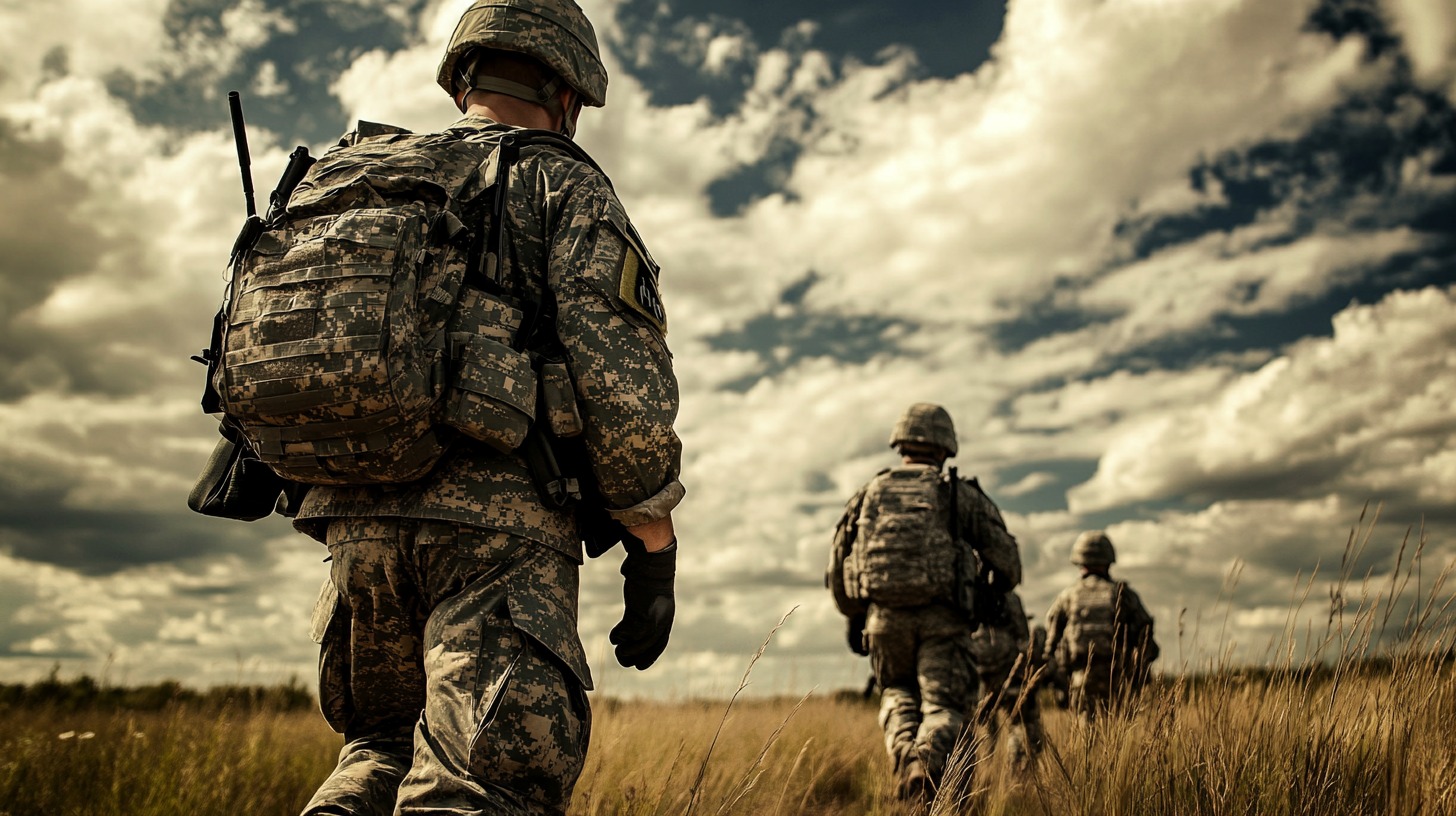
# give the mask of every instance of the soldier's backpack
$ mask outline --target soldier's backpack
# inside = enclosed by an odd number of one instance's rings
[[[427,474],[459,430],[506,452],[520,445],[536,412],[536,377],[519,337],[532,316],[496,297],[509,169],[519,148],[530,141],[550,140],[576,154],[573,144],[552,135],[503,127],[418,134],[387,126],[363,124],[312,165],[280,213],[262,224],[251,245],[240,250],[215,333],[209,380],[218,408],[264,462],[283,478],[307,484],[405,483]],[[495,324],[493,333],[448,333],[452,313],[465,297]]]
[[[1123,582],[1101,581],[1081,581],[1075,587],[1072,607],[1069,612],[1064,637],[1070,669],[1084,665],[1090,660],[1097,662],[1111,661],[1119,649],[1126,641],[1127,633],[1118,618],[1118,600],[1124,586]]]
[[[920,606],[939,601],[958,603],[958,578],[965,566],[960,559],[975,556],[953,535],[946,480],[937,468],[911,465],[888,469],[875,477],[867,487],[857,523],[858,533],[852,549],[844,561],[844,590],[852,598],[888,607]]]

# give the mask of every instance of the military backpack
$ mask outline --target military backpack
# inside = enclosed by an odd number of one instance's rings
[[[976,557],[954,532],[954,519],[949,503],[950,484],[937,468],[920,465],[907,465],[882,471],[867,486],[857,522],[858,533],[852,549],[844,560],[844,586],[848,597],[888,607],[909,607],[949,601],[970,610],[963,596],[963,576],[976,576],[977,565],[966,565],[964,560]]]
[[[501,296],[502,234],[510,168],[522,144],[546,141],[586,158],[569,142],[552,134],[501,127],[418,134],[387,126],[363,124],[311,166],[279,212],[262,223],[233,261],[231,282],[215,327],[209,381],[216,406],[262,461],[283,478],[307,484],[405,483],[427,474],[460,431],[505,452],[520,446],[536,413],[537,378],[520,338],[528,316]],[[491,332],[450,332],[451,314],[467,299],[494,324]]]
[[[1105,662],[1111,660],[1126,638],[1125,628],[1118,619],[1119,597],[1124,586],[1123,582],[1103,581],[1091,582],[1085,580],[1076,585],[1064,635],[1068,657],[1073,668],[1091,661]]]

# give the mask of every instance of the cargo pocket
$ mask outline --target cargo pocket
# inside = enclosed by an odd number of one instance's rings
[[[324,581],[311,620],[311,638],[320,645],[319,670],[319,701],[320,709],[326,721],[335,732],[344,733],[353,714],[349,682],[350,622],[348,613],[341,608],[341,598],[331,578]]]
[[[468,436],[503,452],[513,451],[523,442],[535,414],[537,381],[528,355],[498,341],[476,334],[455,332],[450,334],[453,368],[444,410],[444,422]]]
[[[486,778],[554,811],[565,809],[584,764],[590,732],[590,713],[585,692],[577,678],[542,645],[513,627],[490,627],[484,634],[485,641],[495,640],[495,655],[482,655],[477,730],[470,745],[468,766],[473,777]]]

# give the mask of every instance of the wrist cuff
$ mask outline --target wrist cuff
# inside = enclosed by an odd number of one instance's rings
[[[673,479],[655,495],[644,501],[626,508],[618,509],[607,509],[608,515],[626,527],[632,527],[658,520],[667,516],[682,500],[685,494],[685,489],[679,480]]]

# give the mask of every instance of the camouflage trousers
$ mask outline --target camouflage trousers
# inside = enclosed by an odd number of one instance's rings
[[[873,673],[882,691],[879,723],[884,731],[886,748],[897,772],[901,771],[912,757],[918,758],[933,781],[939,782],[965,723],[965,704],[974,681],[969,666],[969,631],[959,612],[943,606],[888,608],[872,605],[867,617],[866,630]]]
[[[321,642],[320,704],[327,721],[346,738],[337,766],[308,804],[303,814],[451,814],[563,814],[586,756],[591,717],[585,692],[591,683],[575,627],[578,566],[555,551],[518,538],[449,523],[383,518],[334,520],[327,531],[332,573],[315,616],[315,632]]]
[[[1017,670],[979,674],[979,693],[972,724],[986,728],[989,748],[995,750],[999,742],[1003,718],[1008,725],[1010,758],[1014,768],[1023,769],[1038,756],[1045,742],[1039,705],[1034,689],[1027,691],[1022,671],[1018,666]]]

